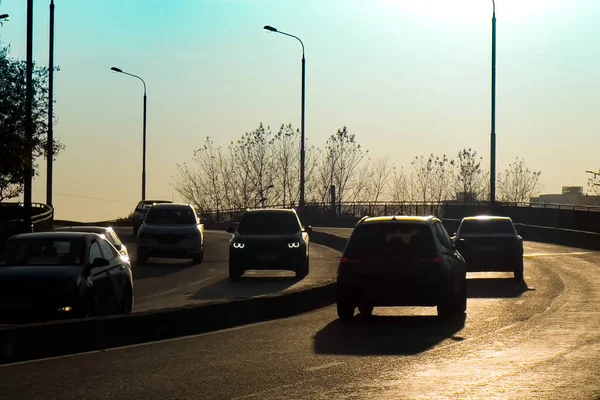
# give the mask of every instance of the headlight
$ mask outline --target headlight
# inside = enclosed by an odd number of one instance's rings
[[[288,248],[297,248],[301,245],[300,244],[299,242],[290,242],[292,243],[288,243]]]
[[[70,306],[64,306],[66,307],[61,307],[56,310],[56,311],[61,312],[68,312],[72,311],[72,307]]]
[[[246,246],[244,245],[246,244],[238,242],[234,242],[233,245],[234,248],[238,249],[242,249]]]

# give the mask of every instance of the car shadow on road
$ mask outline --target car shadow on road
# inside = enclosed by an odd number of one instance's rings
[[[157,278],[182,271],[197,265],[193,261],[183,260],[178,260],[170,262],[165,262],[162,260],[158,262],[151,259],[148,262],[142,265],[132,262],[132,268],[133,276],[135,280],[150,278]]]
[[[237,281],[231,281],[228,277],[198,290],[191,298],[197,300],[205,300],[229,298],[244,298],[257,296],[277,293],[289,288],[301,280],[295,277],[281,276],[274,277],[252,276],[246,277],[246,276]]]
[[[529,287],[525,281],[518,281],[513,278],[467,278],[467,296],[470,298],[514,298],[519,297],[524,293],[535,289]]]
[[[376,316],[366,317],[359,314],[351,322],[342,322],[338,319],[331,322],[317,333],[314,339],[314,349],[317,354],[358,355],[414,355],[425,351],[433,347],[437,344],[449,338],[459,341],[464,339],[454,334],[463,328],[465,323],[465,317],[452,320],[444,320],[436,316]]]

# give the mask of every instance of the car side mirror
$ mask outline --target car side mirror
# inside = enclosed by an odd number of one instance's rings
[[[92,265],[94,267],[104,267],[109,265],[110,264],[109,260],[99,257],[97,257],[93,260]]]
[[[307,226],[306,226],[304,230],[308,233],[311,234],[313,231],[312,227],[309,225]]]
[[[234,233],[234,228],[230,226],[226,228],[226,232],[230,233]]]

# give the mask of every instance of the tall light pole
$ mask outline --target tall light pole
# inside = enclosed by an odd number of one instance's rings
[[[305,212],[305,56],[304,45],[300,38],[296,36],[280,31],[273,27],[268,25],[263,28],[268,31],[278,33],[297,39],[302,46],[302,67],[301,112],[301,137],[300,170],[300,187],[299,212],[300,219],[304,224]]]
[[[146,199],[146,118],[147,102],[146,85],[144,80],[140,77],[126,72],[116,67],[111,68],[112,71],[120,73],[134,77],[142,81],[144,90],[143,99],[143,155],[142,178],[142,201]]]
[[[46,204],[52,207],[53,175],[53,162],[54,152],[53,146],[54,142],[53,135],[53,86],[54,52],[54,0],[51,0],[50,5],[49,41],[49,83],[48,88],[49,92],[48,97],[48,119],[47,162]]]
[[[27,0],[27,40],[26,63],[26,89],[25,118],[26,150],[23,188],[24,186],[24,229],[28,232],[32,230],[32,189],[33,167],[33,151],[32,147],[33,141],[33,121],[32,112],[34,91],[33,90],[33,81],[32,77],[33,73],[33,0]]]
[[[493,207],[496,201],[496,143],[495,120],[496,116],[495,114],[496,80],[496,27],[495,4],[495,0],[492,0],[493,5],[492,28],[492,46],[491,87],[491,127],[490,148],[491,152],[490,165],[490,202]]]

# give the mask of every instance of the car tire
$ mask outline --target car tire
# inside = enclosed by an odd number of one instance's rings
[[[355,309],[354,305],[349,302],[345,300],[338,300],[336,306],[337,304],[337,313],[340,320],[344,322],[350,320],[354,317],[354,313]]]
[[[298,267],[295,271],[295,274],[296,278],[300,279],[304,279],[309,273],[309,261],[308,256],[302,263],[302,265]]]
[[[523,282],[524,280],[524,265],[523,260],[521,260],[514,271],[514,279],[518,282]]]
[[[203,255],[204,251],[202,250],[200,253],[193,258],[193,262],[196,264],[198,264],[202,263],[204,254]]]
[[[148,257],[147,253],[141,252],[138,249],[137,255],[136,262],[138,265],[142,265],[147,263],[149,257]]]
[[[134,303],[133,293],[131,288],[127,287],[124,291],[122,295],[121,303],[119,311],[119,314],[129,314],[132,312],[133,308],[133,301]]]
[[[371,316],[374,308],[373,306],[366,305],[362,305],[358,307],[360,314],[366,316]]]
[[[464,317],[466,311],[467,299],[466,287],[466,283],[465,283],[458,294],[453,294],[447,297],[444,302],[437,305],[437,310],[439,318],[449,319],[453,318]]]
[[[240,280],[242,276],[245,272],[243,269],[236,265],[230,262],[229,265],[229,276],[230,280],[235,281],[236,281]]]

